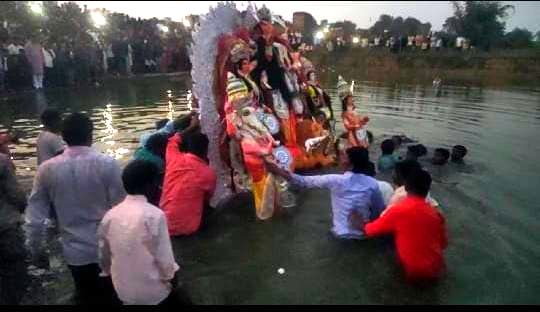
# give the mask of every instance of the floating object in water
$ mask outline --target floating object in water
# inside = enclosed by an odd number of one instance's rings
[[[284,268],[280,268],[277,270],[278,274],[283,275],[285,273],[285,269]]]

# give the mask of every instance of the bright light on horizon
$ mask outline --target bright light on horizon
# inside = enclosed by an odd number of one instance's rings
[[[353,39],[353,43],[358,43],[359,42],[359,38],[358,37],[354,37]]]
[[[104,26],[107,23],[105,17],[101,14],[97,12],[92,12],[92,14],[91,14],[94,24],[98,27]]]
[[[191,26],[190,21],[186,19],[184,19],[183,22],[183,24],[186,28],[190,28]]]
[[[158,24],[159,29],[164,32],[165,32],[165,33],[169,31],[169,28],[168,27],[164,25]]]
[[[323,32],[320,31],[316,33],[316,38],[318,39],[322,39],[324,36]]]
[[[328,27],[325,27],[323,31],[324,33],[328,33],[329,31]]]
[[[42,2],[40,1],[35,1],[30,4],[30,8],[34,13],[38,14],[42,14]]]

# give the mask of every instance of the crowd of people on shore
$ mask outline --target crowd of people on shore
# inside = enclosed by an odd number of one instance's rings
[[[450,42],[448,38],[444,38],[431,33],[426,36],[418,34],[411,36],[402,35],[398,36],[378,35],[370,38],[366,37],[361,38],[351,39],[347,42],[341,37],[337,37],[318,42],[317,45],[321,44],[330,52],[345,47],[357,46],[362,48],[379,49],[387,49],[394,53],[421,51],[439,51],[452,48],[457,51],[466,51],[474,49],[469,40],[463,37],[457,37],[455,42]]]
[[[118,34],[106,44],[99,43],[90,36],[82,36],[77,42],[53,42],[40,36],[35,36],[27,38],[17,37],[0,38],[0,94],[10,92],[20,91],[32,88],[36,90],[51,87],[78,87],[92,85],[98,86],[105,75],[120,76],[129,76],[133,74],[158,73],[165,73],[189,70],[190,66],[186,42],[154,36],[147,36],[141,31],[128,36],[127,34]]]
[[[117,161],[92,149],[94,123],[83,113],[73,113],[63,119],[57,110],[47,108],[40,118],[44,126],[37,140],[38,169],[31,194],[28,200],[18,186],[8,145],[17,142],[16,138],[5,134],[0,137],[0,191],[2,210],[0,229],[4,239],[0,243],[3,265],[10,269],[2,277],[2,303],[19,303],[14,286],[22,283],[16,274],[26,269],[27,250],[33,264],[41,268],[48,268],[48,257],[45,253],[47,227],[54,223],[58,228],[62,241],[64,258],[71,272],[76,290],[76,302],[83,304],[160,304],[173,306],[191,303],[188,295],[178,284],[179,267],[174,258],[170,237],[191,235],[201,230],[215,210],[208,204],[216,186],[216,174],[208,162],[208,138],[200,130],[198,114],[193,112],[173,120],[164,119],[156,122],[156,131],[141,136],[141,143],[131,162],[122,170]],[[404,143],[404,137],[394,136],[381,143],[382,153],[376,164],[369,159],[369,139],[353,146],[336,150],[339,167],[343,173],[315,176],[305,176],[293,173],[277,165],[271,156],[264,158],[265,169],[299,187],[308,188],[325,188],[330,190],[332,217],[332,234],[339,239],[362,239],[389,234],[395,236],[397,255],[407,280],[414,283],[437,280],[445,270],[443,252],[447,245],[447,229],[439,205],[430,195],[431,176],[417,161],[428,153],[422,144],[408,144],[405,159],[395,154],[395,150]],[[461,163],[467,152],[465,146],[457,145],[451,151],[443,148],[434,149],[432,165],[443,166],[449,161]],[[393,171],[393,184],[375,179],[377,169],[381,172]],[[344,118],[353,111],[346,104],[348,100],[344,99]],[[26,248],[21,244],[26,236]],[[21,214],[26,222],[21,225]]]

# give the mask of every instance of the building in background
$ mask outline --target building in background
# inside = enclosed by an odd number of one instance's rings
[[[293,12],[293,25],[294,31],[302,34],[302,39],[306,44],[313,45],[314,34],[317,30],[318,26],[316,21],[314,17],[310,14],[306,12]]]

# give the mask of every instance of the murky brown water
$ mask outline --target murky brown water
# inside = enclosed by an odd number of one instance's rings
[[[431,153],[433,148],[463,144],[469,148],[466,166],[450,165],[437,169],[424,162],[434,177],[432,194],[441,204],[447,219],[450,243],[446,256],[448,272],[438,285],[428,290],[415,290],[404,284],[388,244],[382,240],[347,243],[338,242],[330,237],[330,202],[327,192],[307,191],[299,193],[299,205],[287,215],[264,223],[256,221],[249,199],[239,200],[215,217],[206,231],[192,237],[173,241],[176,256],[184,271],[183,281],[197,303],[263,304],[268,303],[337,303],[464,303],[540,303],[537,294],[540,289],[540,218],[539,207],[534,197],[540,188],[540,138],[540,89],[487,89],[444,86],[440,91],[429,86],[389,85],[357,81],[355,100],[361,111],[371,115],[370,127],[379,143],[384,134],[404,133],[426,145]],[[43,93],[31,93],[0,100],[0,131],[8,128],[23,131],[23,141],[12,151],[22,180],[32,177],[36,167],[35,142],[39,129],[38,112],[51,105],[66,111],[87,111],[95,122],[95,147],[102,151],[111,149],[121,162],[127,161],[137,145],[139,136],[153,128],[155,120],[167,117],[169,98],[177,115],[186,106],[187,82],[153,78],[141,80],[118,81],[97,89],[85,90],[54,90]],[[71,287],[69,275],[65,272],[49,276],[42,296],[27,295],[26,302],[64,303]],[[285,275],[277,274],[277,268],[285,268]],[[378,147],[374,145],[372,155],[378,155]],[[329,90],[337,104],[335,90]],[[170,88],[172,97],[166,95]]]

